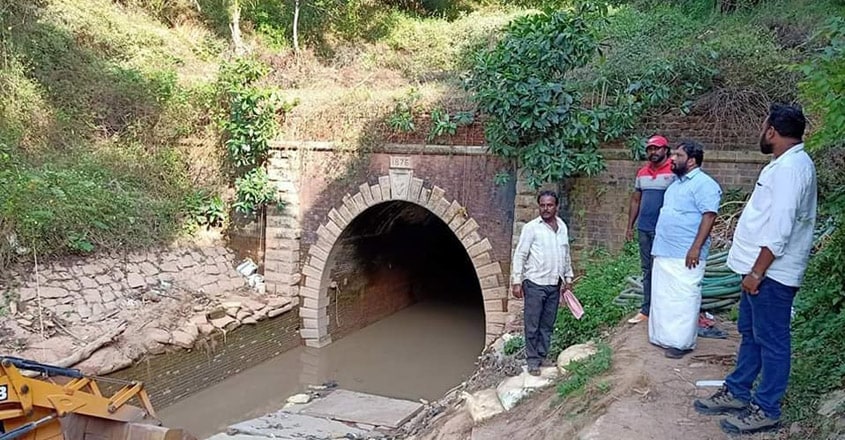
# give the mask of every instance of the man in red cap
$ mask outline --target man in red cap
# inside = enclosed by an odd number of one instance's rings
[[[626,240],[633,239],[635,226],[637,231],[643,281],[643,301],[639,313],[627,321],[633,325],[646,320],[649,314],[651,296],[652,258],[651,254],[659,212],[663,204],[664,192],[675,179],[668,153],[669,147],[667,139],[659,134],[647,139],[646,150],[648,162],[637,173],[633,193],[630,200],[630,207]]]

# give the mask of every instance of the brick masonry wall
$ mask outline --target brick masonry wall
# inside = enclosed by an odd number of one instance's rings
[[[300,345],[301,341],[297,331],[299,327],[299,316],[295,313],[287,313],[278,317],[260,322],[254,325],[244,326],[226,334],[216,333],[206,338],[192,350],[175,352],[149,356],[129,368],[111,374],[106,376],[111,378],[143,381],[155,408],[162,408],[172,404],[180,399],[224,380],[244,370]],[[113,393],[115,388],[105,388],[104,392]]]
[[[493,249],[494,259],[502,263],[505,268],[509,265],[513,215],[513,185],[501,187],[494,185],[495,175],[505,166],[499,159],[486,155],[458,155],[414,153],[415,146],[409,146],[407,151],[397,150],[395,154],[387,153],[374,153],[363,159],[349,157],[343,154],[330,151],[314,151],[303,162],[299,189],[302,221],[302,236],[301,249],[303,257],[307,252],[307,248],[317,242],[317,228],[328,220],[328,212],[342,203],[344,196],[356,193],[362,183],[378,184],[378,177],[388,175],[390,156],[409,156],[413,163],[413,177],[423,179],[426,188],[436,185],[444,189],[446,197],[457,201],[467,208],[466,215],[479,223],[478,231],[481,236],[489,238]],[[334,170],[342,165],[352,167],[347,174],[339,178],[333,178]]]
[[[481,286],[487,320],[488,337],[501,333],[505,323],[506,307],[504,285],[506,277],[503,271],[509,266],[513,208],[513,185],[494,186],[494,178],[504,165],[499,159],[485,154],[481,148],[427,146],[423,145],[387,146],[374,153],[362,154],[346,151],[324,143],[296,143],[277,147],[281,156],[299,158],[299,167],[281,165],[281,160],[271,159],[271,175],[274,180],[292,182],[291,194],[296,193],[299,211],[290,211],[289,215],[298,217],[299,231],[271,227],[274,220],[268,219],[267,254],[280,243],[296,241],[295,247],[302,258],[295,263],[266,262],[265,274],[268,281],[278,278],[271,271],[289,269],[298,263],[302,268],[299,289],[302,298],[303,336],[309,346],[320,346],[330,343],[327,311],[328,300],[325,270],[330,266],[325,262],[337,239],[351,219],[371,205],[394,199],[409,200],[435,213],[457,236],[472,260]],[[402,170],[406,179],[404,188],[389,163],[395,155],[405,160]]]
[[[413,304],[412,284],[409,274],[401,268],[394,270],[383,268],[368,277],[356,272],[352,264],[336,264],[331,271],[331,278],[341,280],[337,289],[329,289],[328,318],[328,333],[336,340],[378,321]],[[348,284],[343,285],[343,280],[349,280]]]
[[[426,122],[423,117],[416,132],[408,134],[392,133],[382,125],[369,125],[377,145],[372,152],[349,149],[321,137],[312,141],[281,141],[276,144],[270,168],[272,178],[279,183],[280,192],[296,203],[286,208],[288,220],[269,217],[266,237],[268,289],[275,284],[287,294],[294,295],[297,289],[302,299],[303,335],[308,345],[316,347],[329,343],[327,281],[335,275],[326,273],[329,254],[346,225],[361,211],[383,199],[375,194],[379,190],[388,197],[393,180],[391,162],[392,156],[403,156],[410,162],[400,168],[411,168],[413,179],[423,181],[424,188],[420,197],[432,199],[430,210],[443,201],[454,204],[478,227],[473,237],[460,237],[467,249],[477,242],[485,257],[473,259],[481,285],[488,326],[488,338],[502,331],[512,316],[520,315],[519,304],[508,301],[506,292],[512,248],[525,221],[536,216],[536,192],[519,180],[501,187],[492,184],[498,172],[508,169],[508,164],[485,152],[482,123],[460,128],[456,136],[434,139],[434,145],[425,144]],[[629,152],[619,143],[609,143],[602,148],[608,170],[593,178],[572,179],[548,186],[562,194],[560,215],[569,224],[576,263],[584,250],[597,246],[618,249],[623,241],[631,187],[636,170],[641,164],[629,160]],[[747,145],[756,145],[759,127],[728,126],[711,115],[657,115],[644,122],[641,134],[661,133],[674,143],[683,137],[695,138],[706,146],[705,171],[712,173],[726,190],[737,187],[748,189],[766,159],[758,154],[743,152]],[[446,211],[448,224],[455,213]],[[439,191],[436,198],[433,190],[436,185]]]
[[[607,170],[596,177],[573,179],[568,199],[569,207],[569,225],[574,238],[573,247],[577,259],[583,258],[582,252],[600,246],[617,251],[623,245],[629,210],[629,202],[637,169],[645,163],[632,161],[627,158],[628,152],[617,150],[606,150]],[[702,170],[711,175],[722,187],[723,192],[735,188],[747,191],[752,190],[758,174],[768,159],[764,156],[756,153],[750,153],[719,151],[706,151]]]

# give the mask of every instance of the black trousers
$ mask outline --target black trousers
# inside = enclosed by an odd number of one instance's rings
[[[560,285],[539,285],[525,279],[522,285],[524,296],[524,321],[527,364],[529,368],[539,367],[542,362],[547,356],[559,305],[560,297]]]

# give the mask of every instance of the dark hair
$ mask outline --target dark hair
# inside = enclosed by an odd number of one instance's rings
[[[695,160],[696,165],[700,167],[702,165],[704,157],[704,149],[703,145],[693,140],[689,139],[685,139],[680,141],[677,147],[683,149],[687,156]]]
[[[537,198],[537,202],[539,205],[541,197],[548,196],[553,197],[555,201],[555,205],[559,204],[558,196],[554,191],[548,190],[544,190],[539,193],[539,194]]]
[[[806,119],[800,107],[783,104],[774,103],[770,106],[768,118],[768,124],[776,130],[781,136],[798,140],[802,139],[806,125]]]

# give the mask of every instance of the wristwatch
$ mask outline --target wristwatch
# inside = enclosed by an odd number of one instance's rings
[[[762,278],[762,276],[753,271],[752,271],[748,274],[757,280],[761,280]]]

